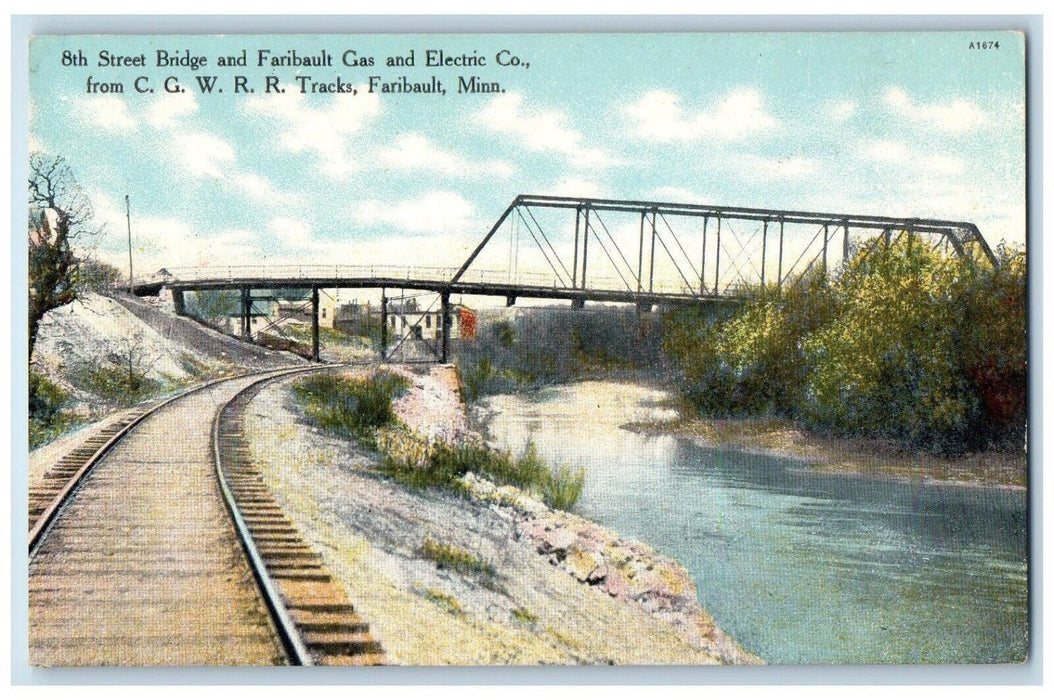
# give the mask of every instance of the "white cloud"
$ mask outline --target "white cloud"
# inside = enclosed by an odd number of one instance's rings
[[[312,236],[312,229],[305,221],[279,216],[271,219],[268,224],[268,230],[271,235],[281,241],[289,248],[301,250],[313,248],[316,242]]]
[[[162,268],[217,265],[216,250],[223,249],[225,260],[251,261],[258,254],[257,235],[251,231],[240,229],[224,229],[206,232],[191,226],[178,218],[138,214],[133,207],[132,218],[133,266],[136,277],[155,272]],[[103,192],[91,191],[89,195],[93,204],[95,221],[104,227],[96,251],[99,259],[114,265],[124,272],[128,265],[125,211],[123,202],[112,199]]]
[[[88,97],[75,100],[74,107],[78,114],[90,123],[107,130],[116,131],[133,131],[137,129],[137,123],[129,112],[127,103],[120,97],[109,95],[108,96]]]
[[[376,200],[369,200],[359,203],[352,211],[353,218],[361,225],[390,225],[406,231],[418,233],[464,233],[473,229],[474,206],[458,194],[444,191],[435,191],[418,198],[394,202],[384,202]]]
[[[948,103],[924,103],[913,100],[903,88],[893,86],[886,89],[882,98],[886,105],[898,115],[927,126],[950,132],[959,133],[973,130],[987,121],[986,115],[977,106],[965,99],[958,99]]]
[[[855,101],[851,100],[841,100],[828,103],[828,114],[833,121],[840,123],[847,121],[854,116],[857,110],[857,105]]]
[[[557,110],[532,109],[525,106],[523,94],[511,92],[492,99],[474,118],[477,124],[492,132],[513,137],[529,150],[536,152],[552,152],[567,157],[573,167],[597,168],[618,165],[620,161],[601,149],[586,147],[581,134],[569,126],[567,114]]]
[[[864,147],[862,154],[864,158],[877,161],[884,162],[902,163],[908,160],[909,152],[907,147],[904,143],[890,140],[879,140],[871,143]]]
[[[377,155],[380,164],[391,169],[403,171],[429,171],[449,175],[498,177],[507,178],[515,171],[508,163],[490,160],[476,163],[470,162],[455,152],[443,149],[422,135],[411,133],[400,135],[392,146],[380,150]]]
[[[246,110],[278,122],[281,128],[279,143],[283,148],[293,153],[312,153],[317,156],[325,173],[335,178],[342,178],[359,168],[359,164],[349,139],[381,112],[379,96],[362,89],[357,96],[340,95],[333,98],[328,107],[317,109],[308,106],[302,94],[296,91],[259,96],[246,100]]]
[[[229,181],[233,188],[243,195],[258,202],[274,205],[288,205],[300,201],[300,197],[295,194],[277,190],[268,179],[257,174],[248,172],[242,172],[229,175]]]
[[[222,176],[224,165],[234,161],[234,150],[226,141],[212,134],[204,132],[178,134],[173,140],[175,158],[177,163],[189,174],[196,177],[208,176],[218,178]]]
[[[778,121],[767,112],[761,94],[755,89],[741,88],[732,91],[720,102],[703,111],[687,114],[682,106],[680,96],[665,90],[653,90],[643,95],[640,99],[624,108],[637,134],[643,138],[658,142],[690,142],[709,138],[726,141],[739,140],[751,135],[772,131],[778,127]]]
[[[188,91],[181,93],[167,93],[155,99],[148,109],[146,118],[148,123],[155,129],[168,129],[179,125],[181,119],[194,113],[199,109],[193,93]]]

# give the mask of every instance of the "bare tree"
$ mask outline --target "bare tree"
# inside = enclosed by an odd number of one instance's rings
[[[142,330],[137,330],[120,341],[115,349],[108,354],[106,359],[121,372],[128,391],[132,397],[137,397],[149,380],[149,374],[160,359],[163,354],[152,349],[147,341],[146,336]]]
[[[49,310],[73,301],[76,297],[80,263],[73,246],[77,241],[93,237],[100,231],[92,225],[93,213],[90,202],[77,183],[64,157],[34,153],[30,155],[29,198],[30,215],[28,280],[29,284],[29,352],[31,358],[40,320]]]

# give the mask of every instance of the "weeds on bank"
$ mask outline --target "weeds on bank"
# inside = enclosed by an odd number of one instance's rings
[[[573,469],[567,466],[549,467],[538,454],[534,443],[529,443],[519,458],[508,452],[470,443],[453,446],[438,442],[430,444],[407,430],[387,429],[378,432],[377,446],[382,455],[381,470],[402,483],[417,487],[440,486],[461,491],[459,478],[470,472],[482,475],[497,483],[512,485],[537,495],[550,507],[565,510],[572,508],[579,498],[585,482],[585,469]]]
[[[423,596],[428,599],[443,606],[449,612],[453,614],[461,614],[464,612],[458,600],[453,596],[437,589],[433,588],[429,588],[424,591]]]
[[[438,568],[448,569],[463,574],[478,575],[488,579],[494,578],[496,574],[494,567],[478,556],[462,548],[453,545],[437,542],[429,538],[425,540],[420,552],[423,556],[435,562]]]
[[[354,438],[369,447],[375,447],[374,431],[395,421],[395,416],[391,403],[409,388],[409,382],[405,377],[389,372],[379,372],[368,379],[353,379],[331,375],[317,375],[299,381],[293,385],[294,394],[309,420],[316,425],[343,437]]]
[[[512,610],[512,615],[514,619],[521,623],[528,625],[532,625],[538,621],[538,617],[525,608],[519,607]]]
[[[471,443],[452,446],[442,442],[429,443],[398,421],[392,408],[392,401],[409,389],[409,381],[401,375],[382,371],[366,379],[353,379],[330,375],[320,375],[301,380],[293,386],[294,395],[311,423],[343,437],[352,438],[381,454],[380,471],[402,483],[418,488],[437,486],[465,493],[459,478],[470,472],[483,475],[499,484],[509,484],[534,493],[551,507],[566,510],[572,508],[581,494],[585,478],[584,470],[563,466],[552,468],[545,463],[531,442],[518,457],[506,451]]]

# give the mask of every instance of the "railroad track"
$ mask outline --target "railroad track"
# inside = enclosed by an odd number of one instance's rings
[[[323,563],[282,510],[252,464],[240,412],[265,383],[319,368],[295,368],[211,382],[156,404],[135,408],[61,459],[30,493],[30,661],[40,665],[131,664],[225,664],[368,665],[384,663],[383,651]],[[208,410],[215,417],[207,427],[200,426]]]

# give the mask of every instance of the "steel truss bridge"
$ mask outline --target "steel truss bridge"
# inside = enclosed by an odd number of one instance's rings
[[[132,286],[137,295],[156,295],[164,288],[171,289],[177,313],[185,313],[184,293],[208,290],[238,290],[241,294],[241,331],[248,337],[254,290],[310,289],[313,358],[319,357],[318,309],[320,289],[381,288],[382,358],[388,347],[388,315],[391,303],[386,291],[394,288],[436,294],[443,327],[437,331],[436,356],[446,362],[449,347],[451,295],[503,296],[509,306],[519,298],[564,300],[579,308],[587,301],[633,303],[642,311],[657,305],[737,303],[760,286],[778,291],[812,270],[834,275],[855,254],[894,244],[902,239],[996,266],[996,257],[976,226],[970,222],[624,200],[520,195],[513,200],[460,267],[329,265],[218,266],[165,270]],[[434,313],[435,303],[420,314]]]

